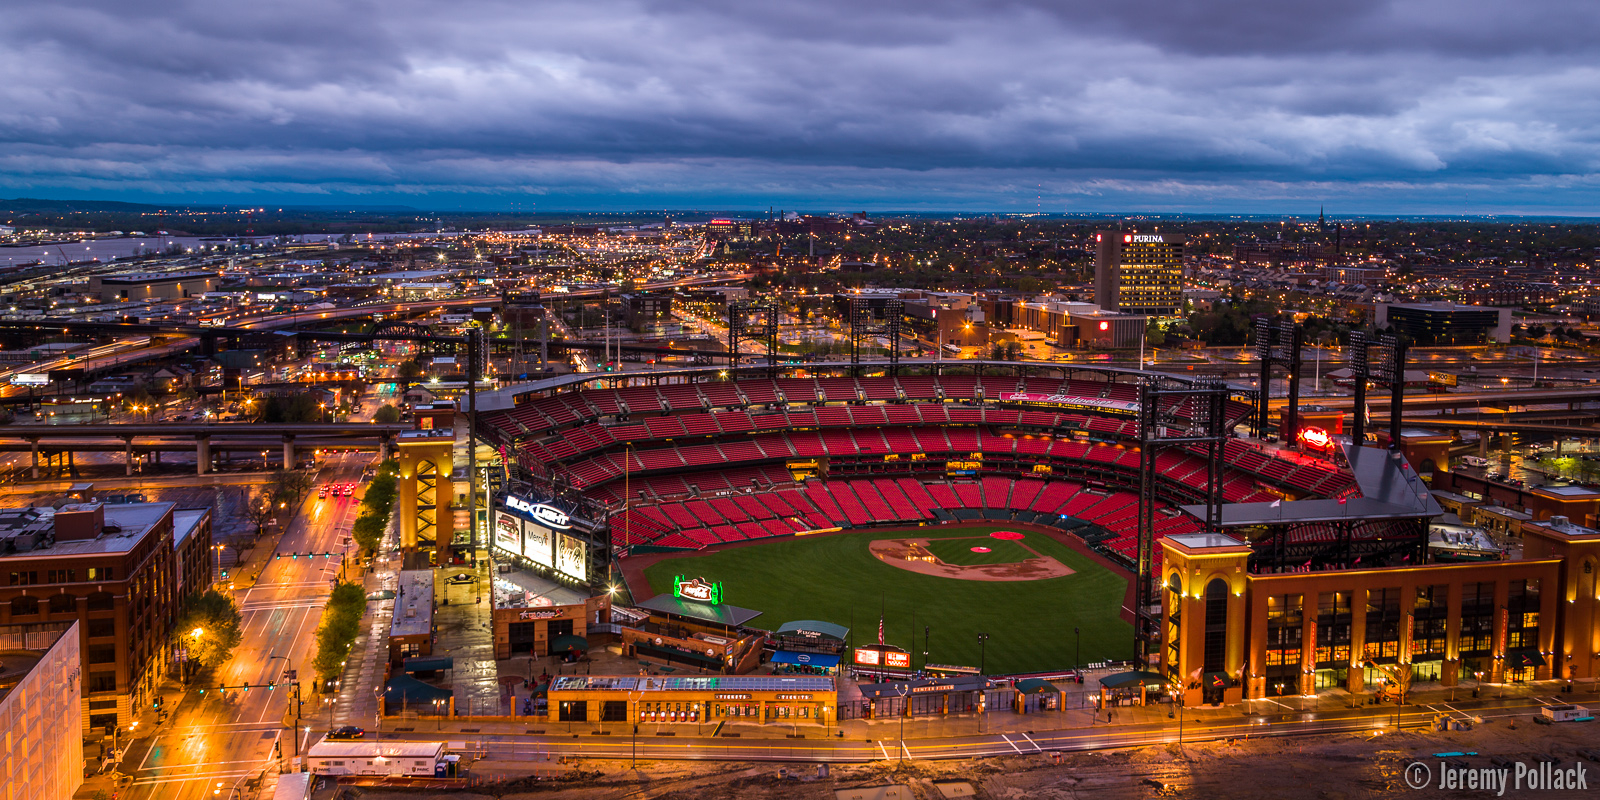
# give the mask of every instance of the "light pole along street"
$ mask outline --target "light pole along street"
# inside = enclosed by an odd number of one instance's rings
[[[990,636],[987,632],[979,632],[977,636],[980,644],[980,665],[979,676],[981,680],[979,704],[980,726],[980,733],[986,732],[986,717],[988,680],[986,676],[985,645]]]

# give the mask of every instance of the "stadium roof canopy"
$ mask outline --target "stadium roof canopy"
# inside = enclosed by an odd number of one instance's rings
[[[661,594],[636,604],[636,606],[647,610],[730,626],[739,626],[760,615],[762,612],[724,604],[715,605],[693,601],[667,594]]]
[[[785,623],[777,629],[776,634],[793,634],[799,636],[808,636],[814,633],[838,641],[845,641],[849,632],[848,628],[829,622],[814,620],[799,620]]]
[[[1348,498],[1343,502],[1337,499],[1313,499],[1268,503],[1264,502],[1226,504],[1221,507],[1221,528],[1358,520],[1401,519],[1439,516],[1443,511],[1427,486],[1399,453],[1376,448],[1347,446],[1344,452],[1361,496]],[[1184,512],[1202,521],[1205,517],[1205,505],[1181,505]]]

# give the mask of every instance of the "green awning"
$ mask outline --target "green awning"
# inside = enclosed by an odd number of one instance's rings
[[[702,622],[707,622],[729,626],[739,626],[760,615],[762,612],[724,604],[709,604],[672,596],[671,594],[660,594],[637,604],[639,608],[682,617]]]
[[[829,638],[842,642],[846,640],[849,632],[848,628],[829,622],[814,620],[800,620],[785,623],[778,628],[776,632],[779,636],[788,635],[805,638]]]
[[[1060,689],[1050,681],[1036,678],[1030,678],[1017,681],[1015,687],[1018,692],[1024,694],[1042,694],[1059,693]]]
[[[431,709],[434,700],[446,700],[451,697],[453,691],[429,685],[407,675],[401,675],[393,678],[388,682],[384,696],[390,714],[401,709],[415,710],[424,713]]]
[[[1099,680],[1103,687],[1116,689],[1136,687],[1142,685],[1149,688],[1162,688],[1168,683],[1167,679],[1156,673],[1144,671],[1133,671],[1106,676]]]
[[[1545,666],[1547,662],[1541,653],[1534,649],[1508,651],[1506,658],[1507,666],[1514,668],[1536,667]]]
[[[591,647],[585,637],[572,634],[566,634],[551,638],[549,645],[549,652],[553,654],[565,653],[571,651],[587,652]]]
[[[403,668],[404,672],[409,673],[431,671],[447,669],[453,669],[453,658],[448,656],[427,656],[425,657],[414,657],[405,659]]]

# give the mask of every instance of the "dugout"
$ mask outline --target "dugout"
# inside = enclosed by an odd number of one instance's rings
[[[858,688],[867,704],[865,719],[891,718],[899,716],[942,716],[954,713],[968,713],[982,710],[988,680],[981,676],[961,676],[942,679],[864,684]]]

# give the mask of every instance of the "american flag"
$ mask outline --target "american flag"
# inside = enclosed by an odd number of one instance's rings
[[[882,616],[880,616],[880,620],[878,628],[878,644],[884,644],[884,620]]]

